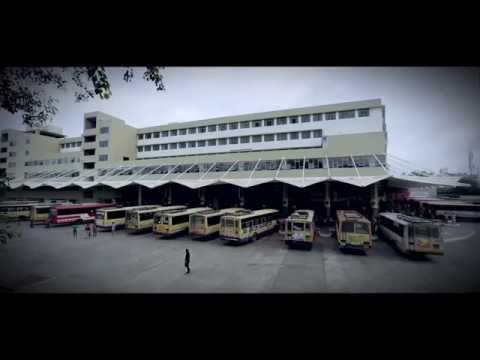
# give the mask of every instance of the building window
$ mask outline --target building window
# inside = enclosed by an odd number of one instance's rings
[[[329,113],[325,113],[325,119],[328,120],[335,120],[336,118],[336,112],[327,112]]]
[[[144,151],[151,151],[151,145],[147,145],[144,147]]]
[[[249,143],[250,141],[250,137],[248,136],[243,136],[241,137],[240,138],[240,143],[244,144],[245,143]]]
[[[301,118],[301,122],[303,123],[310,122],[311,118],[310,120],[310,116],[309,114],[307,115],[302,115]]]
[[[100,141],[99,142],[99,147],[108,147],[108,140],[102,140]]]
[[[190,141],[189,143],[188,141],[188,146],[189,148],[193,148],[196,147],[196,142],[194,141]]]
[[[262,136],[260,135],[256,135],[252,136],[252,142],[254,143],[258,143],[262,141]]]
[[[1,136],[1,142],[7,142],[8,140],[8,133],[3,133]]]
[[[273,126],[274,124],[274,120],[272,119],[265,119],[264,122],[264,126]]]
[[[15,157],[16,156],[16,152],[10,152],[9,155],[9,157]]]
[[[143,152],[143,146],[138,146],[137,149],[138,152]]]
[[[313,137],[316,138],[321,138],[322,136],[322,130],[314,130],[313,133]]]
[[[369,115],[369,109],[367,108],[365,109],[358,109],[358,117],[368,117]]]
[[[290,118],[289,116],[290,122],[290,124],[297,124],[298,122],[298,117],[296,116],[291,116]]]
[[[262,124],[261,120],[256,120],[258,121],[253,121],[253,127],[261,127],[262,125]]]
[[[229,144],[238,144],[238,137],[232,137],[230,138],[229,139]]]
[[[206,143],[206,141],[204,140],[200,140],[202,141],[198,141],[197,144],[198,147],[205,147]]]
[[[30,144],[30,139],[27,138],[26,140],[26,144]]]
[[[137,137],[138,135],[138,140],[143,140],[144,138],[144,134],[138,134]]]
[[[145,139],[151,139],[152,137],[152,133],[146,133],[145,135]]]
[[[206,126],[202,126],[198,128],[198,132],[201,133],[205,133],[206,131]]]
[[[163,150],[167,150],[168,148],[168,144],[161,144],[161,149]]]
[[[25,155],[28,156],[29,156],[30,152],[27,150],[25,150]]]
[[[16,163],[14,162],[10,162],[9,164],[8,162],[8,167],[11,168],[16,166]]]
[[[238,123],[230,123],[229,125],[229,129],[232,130],[238,129]]]
[[[220,138],[222,139],[218,139],[218,145],[226,145],[227,143],[227,139],[225,138]]]
[[[66,145],[66,148],[70,148],[71,146],[70,142],[69,144],[68,142]]]
[[[80,140],[79,142],[75,143],[77,144],[77,147],[81,147],[82,144]]]
[[[1,148],[0,152],[2,153],[6,153],[7,152],[7,148]]]
[[[160,132],[153,132],[153,137],[155,138],[159,138],[160,136]]]
[[[180,129],[179,131],[179,135],[186,135],[187,133],[187,129]]]
[[[240,123],[240,128],[250,128],[250,122],[248,121],[244,121]]]
[[[265,142],[274,141],[274,134],[265,134],[264,136],[264,140]]]
[[[64,149],[65,148],[65,144],[61,144],[61,148]],[[3,151],[2,150],[2,152],[3,152]]]
[[[355,118],[355,112],[354,110],[350,110],[348,111],[340,111],[339,114],[339,119]]]
[[[287,140],[287,133],[281,133],[277,134],[277,141],[282,141]]]
[[[219,129],[220,131],[224,131],[227,130],[227,124],[219,124]]]
[[[169,146],[171,150],[176,149],[177,149],[177,143],[170,143]]]
[[[176,129],[174,130],[170,130],[170,136],[177,136],[177,130]]]
[[[317,114],[313,114],[313,121],[322,121],[322,113],[315,113]]]
[[[302,139],[307,139],[311,138],[311,132],[309,131],[302,131]]]
[[[186,142],[180,142],[179,144],[179,148],[183,149],[186,148]]]
[[[285,117],[280,117],[278,118],[277,119],[277,125],[286,125],[287,123],[287,118]]]
[[[162,137],[168,137],[169,136],[168,131],[162,131],[161,134]]]
[[[290,134],[290,140],[298,140],[299,138],[299,133],[297,132],[293,132],[291,133]]]
[[[208,127],[208,131],[210,132],[214,132],[218,129],[216,129],[216,125],[209,125]]]
[[[105,134],[109,133],[109,127],[101,127],[100,130],[100,134]]]
[[[209,140],[208,141],[208,146],[216,146],[216,139],[211,139]]]
[[[0,158],[0,163],[6,163],[7,158]]]
[[[196,134],[196,128],[189,128],[188,131],[189,134]]]
[[[152,148],[153,150],[154,151],[158,151],[160,147],[159,144],[155,144],[155,146],[154,144]]]

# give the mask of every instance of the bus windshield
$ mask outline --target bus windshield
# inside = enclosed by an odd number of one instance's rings
[[[105,213],[102,211],[97,211],[95,217],[97,218],[95,219],[103,220],[104,218]]]
[[[137,214],[135,212],[132,212],[128,213],[127,217],[128,222],[133,223],[137,223]]]
[[[343,222],[342,224],[341,231],[345,233],[354,233],[354,223],[352,222]]]
[[[355,232],[361,234],[369,234],[369,227],[367,223],[366,223],[358,222],[360,223],[355,223]]]
[[[303,231],[304,229],[304,223],[292,223],[293,232],[294,231]]]

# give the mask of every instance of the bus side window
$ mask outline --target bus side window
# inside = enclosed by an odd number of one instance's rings
[[[309,232],[310,230],[310,223],[306,223],[305,226],[305,230]]]

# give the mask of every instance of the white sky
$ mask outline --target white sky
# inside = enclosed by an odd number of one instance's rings
[[[108,68],[113,96],[108,100],[96,99],[81,103],[74,103],[73,88],[65,91],[51,90],[59,99],[59,111],[51,124],[62,127],[67,136],[79,136],[82,131],[83,113],[93,111],[102,111],[124,119],[128,124],[138,128],[174,122],[189,121],[215,117],[368,99],[381,98],[386,107],[386,117],[388,136],[388,152],[426,168],[436,171],[442,167],[448,167],[450,171],[468,171],[468,152],[473,149],[477,166],[480,166],[480,68],[456,68],[346,67],[329,68],[323,67],[217,67],[177,68],[173,67],[163,70],[166,92],[156,92],[153,84],[141,80],[142,68],[136,69],[135,78],[132,83],[125,83],[122,78],[124,68]],[[21,114],[12,115],[0,109],[0,128],[13,128],[22,129]]]

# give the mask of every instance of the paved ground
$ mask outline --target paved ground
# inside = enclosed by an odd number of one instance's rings
[[[276,234],[242,246],[226,246],[218,239],[202,242],[191,240],[187,237],[165,240],[156,239],[152,234],[130,235],[120,230],[113,236],[109,233],[99,233],[98,238],[89,240],[82,231],[77,240],[72,239],[71,227],[47,228],[39,226],[32,230],[26,222],[20,225],[22,237],[0,247],[0,291],[33,292],[122,292],[168,292],[172,293],[193,292],[213,293],[220,292],[394,292],[467,292],[480,290],[480,223],[465,223],[447,228],[446,252],[444,256],[433,256],[415,260],[406,258],[382,241],[376,241],[373,248],[367,255],[343,254],[336,249],[334,238],[319,237],[312,251],[288,250]],[[190,248],[192,273],[185,276],[183,264],[184,249]]]

